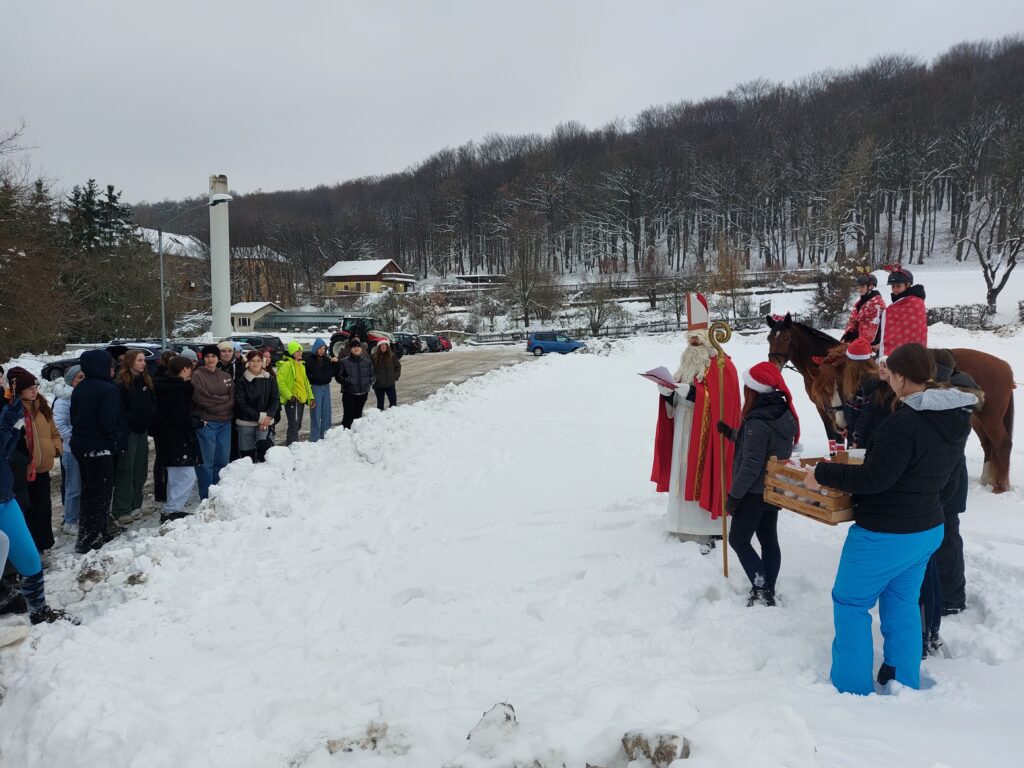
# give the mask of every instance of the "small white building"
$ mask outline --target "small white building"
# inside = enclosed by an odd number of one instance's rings
[[[284,312],[283,308],[274,302],[263,302],[253,301],[251,302],[239,302],[231,306],[231,321],[233,332],[238,333],[251,332],[258,321],[267,315]]]

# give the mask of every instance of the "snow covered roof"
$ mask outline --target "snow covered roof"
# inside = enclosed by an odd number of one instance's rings
[[[252,314],[268,306],[272,307],[280,311],[284,311],[283,308],[274,302],[264,302],[252,301],[250,302],[240,302],[232,305],[230,311],[233,314]]]
[[[235,259],[241,259],[259,261],[267,261],[283,263],[287,261],[287,257],[265,245],[256,245],[258,246],[236,247],[231,247],[231,257]]]
[[[208,250],[206,245],[196,238],[191,236],[172,233],[163,232],[162,244],[163,252],[168,255],[204,260],[208,260]],[[158,230],[139,227],[138,232],[140,237],[151,245],[155,254],[158,248]]]
[[[344,278],[349,277],[377,275],[390,265],[394,265],[396,271],[402,272],[392,259],[380,259],[376,260],[338,261],[322,276],[326,278]]]

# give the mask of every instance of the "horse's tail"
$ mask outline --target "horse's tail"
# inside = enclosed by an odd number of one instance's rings
[[[1012,440],[1014,421],[1014,401],[1012,391],[1011,393],[1007,407],[1004,413],[1003,422],[1005,431],[1008,437]]]

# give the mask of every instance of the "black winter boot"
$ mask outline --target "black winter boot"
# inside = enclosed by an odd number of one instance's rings
[[[756,586],[751,588],[746,605],[751,608],[755,605],[765,605],[765,589]]]
[[[81,624],[81,619],[62,610],[58,609],[54,609],[45,605],[40,610],[32,613],[29,616],[31,624],[36,625],[42,623],[53,623],[60,620],[67,621],[76,626]]]
[[[767,607],[775,607],[776,605],[775,595],[773,590],[765,589],[763,591],[763,604]]]
[[[883,663],[880,667],[876,679],[879,685],[883,686],[895,678],[895,668],[889,664]]]

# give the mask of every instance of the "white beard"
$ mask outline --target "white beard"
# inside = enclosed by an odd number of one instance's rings
[[[700,345],[689,345],[689,339],[687,345],[681,356],[680,364],[674,376],[678,382],[689,383],[694,381],[702,382],[709,367],[715,351],[703,339]]]

